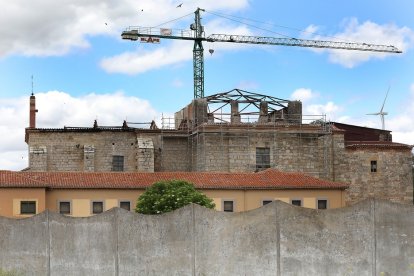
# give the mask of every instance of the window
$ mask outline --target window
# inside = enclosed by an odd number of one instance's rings
[[[263,200],[262,202],[262,206],[266,205],[272,202],[272,200]]]
[[[113,171],[124,171],[124,156],[115,155],[114,157],[113,155],[112,170]]]
[[[131,209],[130,204],[131,206],[130,201],[120,201],[119,206],[119,207],[128,211],[132,210]]]
[[[224,201],[223,202],[223,211],[226,212],[234,212],[234,201],[226,200]]]
[[[376,160],[372,160],[371,163],[371,172],[377,172],[377,161]]]
[[[60,214],[64,214],[66,215],[71,214],[71,202],[69,201],[60,201],[59,204],[59,212]]]
[[[265,169],[270,168],[270,148],[266,148],[258,147],[256,149],[256,170],[261,170]]]
[[[36,214],[36,201],[21,201],[20,204],[20,213],[23,214]]]
[[[317,202],[317,209],[327,209],[328,207],[328,201],[325,199],[318,199]]]
[[[92,204],[92,213],[94,214],[98,214],[103,212],[104,210],[104,208],[103,201],[93,201]]]
[[[291,204],[297,206],[302,206],[302,200],[298,199],[293,199],[292,201],[291,199]]]

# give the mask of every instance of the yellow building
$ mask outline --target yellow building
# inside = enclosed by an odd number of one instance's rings
[[[47,209],[56,212],[76,217],[84,217],[100,213],[114,207],[119,207],[131,210],[135,208],[137,198],[150,186],[157,181],[176,179],[183,180],[193,183],[196,188],[214,200],[217,210],[232,212],[239,212],[258,208],[274,200],[279,200],[303,207],[321,209],[345,207],[345,191],[348,187],[348,184],[323,180],[302,173],[282,172],[272,169],[255,173],[193,172],[158,172],[154,173],[98,172],[22,172],[0,171],[0,216],[22,218],[34,215]]]

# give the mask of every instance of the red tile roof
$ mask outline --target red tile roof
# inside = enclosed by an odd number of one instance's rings
[[[9,187],[26,188],[41,187],[53,189],[144,189],[149,186],[158,181],[175,179],[180,180],[184,180],[193,183],[198,189],[346,189],[349,185],[345,183],[328,181],[316,178],[302,173],[284,172],[273,169],[269,169],[264,171],[256,173],[235,173],[213,172],[161,172],[149,173],[127,172],[30,172],[26,171],[20,172],[0,171],[0,187],[4,188]]]

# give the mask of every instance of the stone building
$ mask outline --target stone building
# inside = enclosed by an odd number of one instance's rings
[[[412,146],[393,142],[390,131],[336,123],[327,123],[322,116],[303,116],[301,101],[290,101],[235,89],[231,91],[197,99],[176,113],[172,124],[163,123],[159,129],[153,121],[147,128],[134,128],[125,121],[121,127],[111,127],[99,126],[96,120],[92,127],[67,127],[55,129],[36,128],[35,123],[36,108],[33,95],[31,99],[30,112],[30,126],[26,130],[26,141],[29,147],[29,171],[86,171],[93,172],[116,171],[139,172],[193,171],[204,172],[214,171],[229,172],[254,172],[269,168],[290,172],[302,172],[323,179],[346,182],[350,184],[346,197],[346,203],[351,204],[369,197],[385,198],[396,202],[413,203],[412,166]]]

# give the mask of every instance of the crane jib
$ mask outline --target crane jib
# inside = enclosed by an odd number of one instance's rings
[[[147,43],[160,43],[160,38],[186,40],[193,40],[212,42],[220,42],[250,44],[276,45],[285,46],[292,46],[314,48],[320,48],[337,49],[363,51],[394,53],[402,53],[402,51],[391,45],[381,45],[364,43],[346,42],[330,41],[289,38],[265,37],[239,35],[213,34],[207,37],[195,37],[191,31],[184,30],[177,34],[173,33],[170,29],[160,29],[156,32],[151,28],[142,28],[138,29],[130,30],[122,32],[122,38],[125,39]]]
[[[312,40],[292,38],[290,37],[267,37],[238,35],[216,34],[205,36],[204,27],[201,23],[201,18],[200,13],[203,9],[198,8],[195,12],[194,23],[190,25],[190,30],[146,27],[138,27],[132,26],[126,29],[122,34],[122,38],[127,40],[138,41],[145,43],[160,43],[161,38],[171,39],[188,40],[194,41],[193,58],[194,98],[204,98],[204,68],[203,41],[212,42],[242,43],[247,44],[270,45],[291,46],[313,48],[319,48],[345,50],[363,51],[389,53],[403,53],[397,47],[390,45],[379,45],[366,43],[335,41]]]

